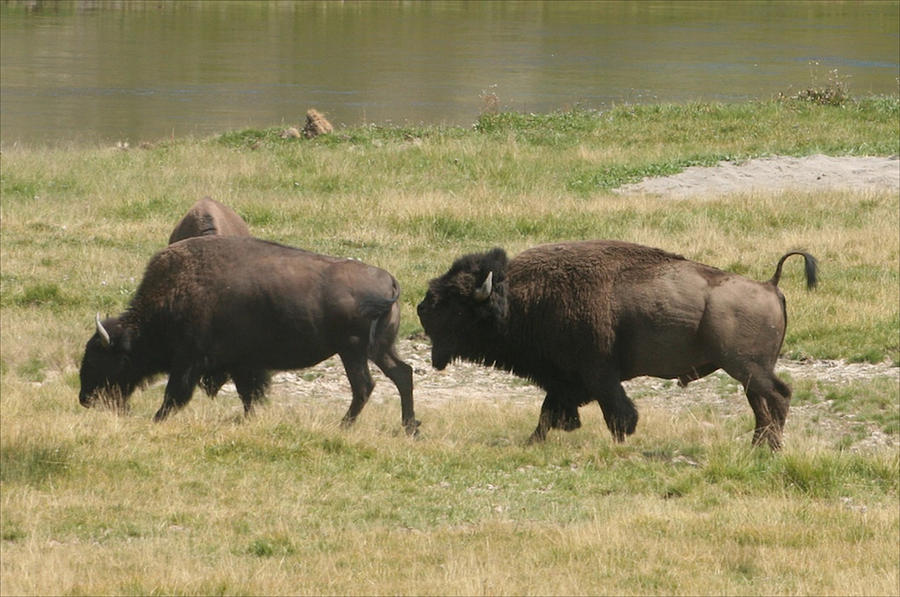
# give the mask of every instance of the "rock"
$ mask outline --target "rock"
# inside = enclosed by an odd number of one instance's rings
[[[314,109],[308,109],[306,116],[306,124],[303,130],[303,135],[307,138],[313,138],[322,134],[328,134],[333,132],[333,127],[321,113]]]

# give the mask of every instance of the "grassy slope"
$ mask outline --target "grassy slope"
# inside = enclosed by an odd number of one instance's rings
[[[435,406],[418,397],[427,436],[413,443],[398,434],[396,404],[368,406],[357,429],[342,434],[335,425],[346,403],[316,405],[277,396],[255,421],[235,425],[235,403],[200,401],[162,427],[147,421],[161,394],[155,387],[136,399],[134,416],[82,411],[76,402],[77,367],[95,310],[116,313],[125,306],[149,257],[162,246],[179,215],[205,193],[236,207],[257,235],[373,263],[395,272],[404,288],[404,335],[418,330],[413,312],[429,278],[442,272],[459,253],[501,245],[511,252],[559,238],[614,237],[652,244],[758,279],[767,279],[782,252],[801,245],[820,257],[823,287],[813,295],[803,291],[799,265],[790,263],[782,282],[790,313],[788,355],[900,361],[898,197],[896,193],[801,193],[715,197],[692,201],[615,197],[607,189],[647,174],[668,174],[688,165],[774,154],[897,155],[898,101],[877,98],[835,107],[789,102],[622,107],[609,112],[482,116],[474,129],[364,127],[313,141],[282,140],[276,130],[234,132],[217,138],[159,143],[147,149],[16,149],[3,152],[0,176],[0,308],[2,593],[348,593],[893,593],[898,589],[898,455],[891,449],[844,453],[841,442],[810,422],[795,433],[785,454],[775,456],[746,449],[749,411],[737,421],[702,410],[683,414],[643,410],[640,432],[624,446],[612,446],[596,409],[585,409],[585,428],[531,449],[519,446],[536,415],[536,406],[468,404]],[[837,407],[879,421],[887,433],[897,434],[897,395],[892,383],[854,387],[799,383],[798,403],[832,400]]]

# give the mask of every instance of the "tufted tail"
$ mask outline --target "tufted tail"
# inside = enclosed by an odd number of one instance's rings
[[[781,277],[783,264],[787,258],[793,255],[800,255],[804,257],[805,263],[805,275],[808,289],[812,289],[816,287],[817,283],[817,272],[818,268],[816,259],[809,253],[802,251],[791,251],[781,257],[777,264],[775,272],[769,282],[773,285],[777,286]]]

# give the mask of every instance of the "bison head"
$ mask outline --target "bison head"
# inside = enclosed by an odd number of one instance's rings
[[[506,253],[503,249],[495,248],[491,252],[467,255],[456,260],[446,274],[430,281],[428,290],[424,299],[417,307],[418,314],[426,334],[432,339],[432,364],[437,369],[442,370],[456,357],[474,361],[490,361],[491,348],[505,328],[507,313]]]
[[[131,347],[132,341],[130,332],[124,328],[118,318],[109,318],[101,322],[99,313],[96,318],[96,332],[87,343],[80,371],[81,388],[78,401],[85,407],[91,407],[98,399],[114,407],[124,407],[126,401],[139,383],[140,376],[136,375],[131,356]]]

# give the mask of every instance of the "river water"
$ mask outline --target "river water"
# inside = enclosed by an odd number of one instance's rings
[[[308,107],[322,111],[336,127],[369,123],[469,125],[489,107],[537,113],[579,107],[601,110],[614,104],[700,100],[739,101],[825,84],[833,69],[852,95],[897,94],[900,71],[900,3],[895,1],[753,2],[652,1],[618,2],[562,1],[478,2],[474,1],[278,2],[250,1],[197,2],[84,0],[51,2],[6,0],[0,4],[0,139],[1,145],[148,141],[173,136],[205,136],[235,128],[301,125]]]

